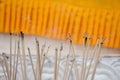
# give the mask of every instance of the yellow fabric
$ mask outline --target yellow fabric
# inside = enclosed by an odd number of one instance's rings
[[[71,33],[72,35],[73,41],[76,43],[82,43],[82,34],[85,33],[92,34],[93,36],[92,44],[94,45],[96,41],[98,35],[105,37],[106,37],[106,40],[104,46],[115,48],[120,48],[120,7],[119,5],[120,1],[118,0],[95,0],[95,3],[94,0],[56,0],[58,1],[52,0],[47,0],[43,1],[39,0],[1,0],[0,5],[0,32],[5,33],[13,32],[14,33],[18,33],[21,31],[22,31],[26,34],[35,34],[48,37],[65,40],[68,33]]]

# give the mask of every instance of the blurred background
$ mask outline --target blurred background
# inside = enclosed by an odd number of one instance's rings
[[[17,34],[21,31],[27,34],[37,35],[49,38],[62,40],[66,40],[68,32],[69,33],[73,34],[72,35],[73,42],[77,44],[82,44],[82,35],[85,33],[92,35],[93,38],[91,44],[94,45],[98,36],[100,36],[106,38],[106,40],[104,44],[105,47],[114,48],[120,49],[120,0],[0,0],[0,32],[3,33],[7,33],[11,32]]]

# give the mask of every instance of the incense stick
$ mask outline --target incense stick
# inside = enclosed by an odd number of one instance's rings
[[[83,39],[83,43],[84,49],[82,57],[83,58],[82,61],[82,68],[80,76],[80,78],[79,79],[78,72],[78,68],[76,60],[76,56],[73,45],[71,36],[69,33],[69,53],[67,55],[67,59],[66,59],[64,71],[63,76],[63,80],[67,80],[67,79],[69,80],[70,78],[70,74],[72,70],[72,68],[74,68],[76,80],[87,80],[88,76],[93,60],[94,57],[94,64],[93,69],[92,76],[91,80],[94,80],[94,78],[96,70],[100,55],[101,47],[104,41],[104,38],[99,44],[98,46],[99,39],[97,39],[96,44],[92,53],[92,57],[88,66],[88,70],[87,67],[88,59],[88,55],[90,44],[91,39],[89,38],[85,35],[84,35]],[[20,40],[21,38],[22,51],[22,55],[20,51],[20,44],[19,46],[20,41],[18,39],[18,47],[16,51],[16,38],[15,41],[14,58],[13,67],[12,66],[12,35],[10,32],[10,68],[8,62],[8,61],[6,57],[6,55],[7,54],[3,53],[3,56],[5,67],[1,64],[4,74],[6,79],[10,80],[13,79],[11,80],[16,80],[17,78],[18,61],[19,59],[17,58],[20,58],[20,61],[22,73],[22,80],[27,80],[26,63],[25,47],[24,42],[24,35],[21,31]],[[47,50],[48,51],[43,51],[45,50],[45,46],[47,45],[43,44],[45,45],[42,45],[41,51],[40,49],[39,42],[36,38],[36,50],[37,54],[36,52],[37,57],[35,58],[37,58],[36,65],[36,71],[35,71],[32,59],[32,57],[29,47],[28,50],[29,56],[33,72],[34,78],[34,80],[42,80],[42,73],[44,66],[45,61],[49,50],[49,46]],[[57,48],[55,50],[55,54],[54,59],[55,57],[54,72],[54,80],[58,80],[59,70],[59,66],[61,57],[61,53],[63,49],[63,45],[61,45],[59,52]],[[73,59],[71,64],[69,66],[69,58],[70,60],[69,56],[71,56]],[[23,57],[23,62],[22,60]],[[1,61],[1,57],[0,59]],[[5,71],[6,69],[6,73]]]
[[[93,61],[94,56],[95,58],[96,51],[98,47],[99,37],[96,42],[96,44],[92,53],[92,56],[89,64],[88,69],[86,72],[85,80],[87,80],[90,69]]]
[[[12,76],[12,80],[14,80],[14,73],[15,69],[14,71],[15,67],[15,62],[16,56],[15,58],[16,54],[16,38],[15,40],[15,45],[14,54],[13,58],[14,57],[13,65]]]
[[[72,43],[72,38],[70,33],[68,34],[69,44],[70,46],[69,51],[71,52],[73,53],[71,53],[73,58],[75,59],[74,63],[74,67],[76,78],[78,80],[79,80],[78,74],[78,70],[76,61],[74,49]]]
[[[47,52],[44,53],[42,62],[41,69],[41,74],[42,74],[44,63],[48,53],[50,46],[48,46]]]
[[[76,61],[75,52],[72,44],[71,42],[71,46],[73,51],[72,55],[73,53],[72,57],[74,58],[73,64],[74,62],[74,68],[76,76],[76,79],[79,80],[78,71],[77,62]]]
[[[30,56],[30,61],[31,63],[34,76],[34,80],[36,80],[36,78],[35,74],[36,76],[33,63],[30,50],[28,47],[29,58]]]
[[[14,74],[13,74],[14,76],[13,80],[16,80],[17,73],[18,65],[18,58],[20,57],[21,66],[22,64],[20,53],[19,40],[18,41],[18,45],[17,56],[15,68]],[[22,71],[23,73],[23,68]],[[22,66],[21,67],[22,69]]]
[[[86,48],[87,38],[84,34],[83,39],[83,46],[84,48],[82,58],[82,67],[81,70],[82,68],[81,73],[80,76],[81,74],[80,79],[81,80],[83,80],[84,66],[86,64],[84,63],[85,59]]]
[[[57,80],[57,72],[56,74],[57,70],[57,66],[58,54],[58,49],[56,47],[55,52],[55,59],[54,72],[54,80]]]
[[[25,52],[24,48],[25,50],[24,43],[24,33],[21,32],[21,39],[22,51],[23,63],[24,69],[23,67],[24,71],[23,69],[24,73],[23,72],[24,76],[23,74],[24,77],[24,80],[28,79],[27,78],[26,67],[26,57]]]
[[[85,55],[85,61],[84,65],[85,63],[84,67],[83,76],[83,80],[84,80],[86,72],[87,61],[88,59],[88,54],[90,46],[91,36],[87,39],[89,40],[86,39],[86,47],[87,47]],[[88,36],[87,35],[87,37],[88,37]]]
[[[94,80],[94,76],[96,71],[96,69],[99,59],[101,48],[104,41],[104,38],[100,43],[98,49],[98,51],[95,58],[95,63],[94,64],[92,76],[91,80]]]
[[[61,44],[60,51],[58,55],[58,59],[57,68],[57,72],[56,76],[58,77],[59,71],[59,66],[61,57],[61,53],[63,49],[63,44]]]
[[[10,74],[9,72],[10,76],[9,75],[10,79],[11,80],[12,68],[12,33],[10,33]]]
[[[8,66],[8,62],[6,58],[6,54],[4,53],[2,53],[3,55],[5,65],[7,73],[8,79],[9,80],[10,80],[10,75],[9,72],[10,74]]]
[[[44,50],[46,46],[46,43],[42,45],[41,52],[41,57],[40,55],[41,59],[40,57],[41,61],[42,62],[44,55],[43,57],[44,53]]]
[[[2,67],[4,73],[5,79],[6,80],[7,80],[7,76],[5,71],[4,66],[1,62],[2,62],[2,59],[0,57],[0,63]]]
[[[68,65],[69,61],[68,63],[69,59],[69,55],[68,53],[65,65],[65,67],[63,75],[63,79],[61,80],[66,80],[66,73],[68,72],[68,68],[69,64]]]
[[[71,67],[68,74],[68,80],[70,79],[70,73],[72,70],[75,59],[73,59],[72,62]]]
[[[37,58],[36,71],[36,79],[40,79],[41,80],[41,59],[39,47],[39,42],[36,37],[36,44],[37,54]]]

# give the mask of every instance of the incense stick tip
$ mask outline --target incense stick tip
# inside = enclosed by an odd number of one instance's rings
[[[21,33],[21,38],[24,38],[24,34],[21,30],[20,35]]]
[[[11,31],[10,34],[9,32],[10,36],[12,35]]]

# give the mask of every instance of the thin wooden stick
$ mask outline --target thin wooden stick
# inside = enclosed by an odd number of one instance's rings
[[[48,51],[44,53],[42,62],[41,69],[41,74],[42,74],[44,63],[48,53],[50,46],[49,46],[47,50]],[[41,80],[42,80],[42,79],[41,78]]]
[[[6,56],[6,54],[4,53],[2,53],[3,55],[5,65],[7,73],[8,80],[10,80],[10,73],[9,75],[10,71],[9,73],[8,62]]]
[[[2,63],[2,59],[0,57],[0,63],[2,67],[4,73],[5,79],[6,80],[7,80],[7,76],[5,71],[4,66]]]
[[[11,80],[12,68],[12,33],[10,33],[10,72],[9,70],[10,74],[9,72],[10,76],[9,74],[10,80]]]
[[[72,57],[73,57],[75,61],[73,61],[74,65],[75,75],[76,73],[76,79],[79,80],[78,71],[76,59],[75,54],[75,53],[72,43],[71,46],[73,51],[72,55],[73,53]]]
[[[72,52],[72,57],[76,60],[72,63],[74,63],[74,67],[76,78],[78,80],[79,80],[78,71],[76,59],[75,54],[74,48],[73,48],[71,35],[69,34],[68,38],[69,38],[70,45],[70,49],[71,51],[69,52]]]
[[[14,56],[13,67],[12,76],[12,80],[14,80],[14,75],[15,69],[15,65],[16,53],[16,40],[15,38],[15,43]]]
[[[93,61],[94,56],[95,58],[96,51],[98,48],[99,37],[96,42],[96,44],[92,53],[92,56],[89,64],[88,69],[86,72],[86,75],[85,80],[87,80],[90,69]]]
[[[84,49],[82,57],[82,67],[81,70],[82,68],[81,73],[80,76],[81,74],[80,79],[81,80],[83,80],[84,66],[85,64],[85,59],[86,47],[87,37],[85,35],[83,38],[83,45]]]
[[[79,80],[78,71],[77,64],[75,56],[75,52],[73,47],[71,34],[68,35],[70,46],[71,48],[70,49],[71,51],[69,52],[72,52],[72,56],[75,60],[74,63],[74,67],[76,78],[76,80]]]
[[[20,57],[21,66],[22,64],[22,63],[20,55],[20,50],[19,43],[19,39],[18,42],[18,47],[16,59],[16,62],[14,74],[13,73],[14,77],[13,80],[16,80],[17,73],[18,65],[18,57]],[[22,69],[22,73],[23,73],[23,69]],[[22,68],[22,65],[21,67]]]
[[[44,55],[44,50],[46,46],[46,43],[42,45],[41,52],[41,57],[40,55],[41,59],[40,57],[41,61],[42,62]]]
[[[34,76],[34,80],[36,80],[36,77],[35,74],[36,76],[33,63],[30,50],[28,47],[28,51],[31,63]]]
[[[91,80],[94,80],[94,78],[97,66],[99,60],[101,48],[103,44],[104,40],[104,38],[100,43],[98,49],[98,51],[95,57],[95,61],[93,69],[92,77]]]
[[[55,60],[54,73],[54,80],[57,80],[57,72],[56,74],[57,70],[57,66],[58,54],[58,49],[56,47],[55,52]]]
[[[36,40],[36,44],[37,54],[37,58],[36,71],[36,78],[37,80],[41,80],[41,59],[39,47],[39,43],[37,39]]]
[[[58,53],[58,59],[57,70],[57,74],[56,75],[58,79],[59,70],[59,66],[61,57],[61,53],[63,49],[63,44],[61,44],[60,51],[59,55]]]
[[[69,62],[69,55],[68,53],[66,61],[65,66],[63,77],[63,79],[61,80],[66,80],[66,76],[68,72]]]
[[[83,80],[84,80],[86,72],[87,61],[88,59],[88,54],[90,46],[91,36],[87,39],[89,40],[86,42],[86,47],[87,47],[85,55],[85,61],[84,65],[85,63],[83,75]]]
[[[73,59],[72,62],[72,64],[68,74],[68,80],[70,79],[70,74],[72,70],[74,63],[75,59]]]
[[[24,69],[23,72],[24,70],[23,77],[24,75],[24,80],[28,79],[27,78],[26,67],[26,57],[25,53],[24,40],[24,33],[21,32],[21,38],[22,50],[23,63],[24,68],[22,69]]]

